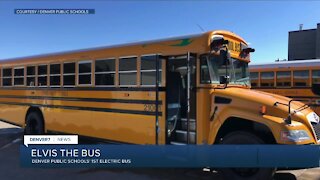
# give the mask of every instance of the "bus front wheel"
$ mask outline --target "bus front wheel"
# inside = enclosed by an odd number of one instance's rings
[[[225,168],[220,170],[226,179],[240,179],[238,180],[244,179],[248,180],[249,179],[272,179],[276,169],[274,168]],[[264,141],[257,136],[253,134],[248,132],[239,131],[237,132],[233,132],[225,136],[220,143],[221,144],[265,144]]]
[[[29,113],[26,119],[26,121],[25,134],[30,135],[35,135],[44,134],[44,124],[42,118],[39,114],[40,113],[32,112],[30,113]]]

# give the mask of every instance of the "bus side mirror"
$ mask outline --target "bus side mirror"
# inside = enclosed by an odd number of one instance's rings
[[[220,84],[228,84],[229,82],[229,76],[220,76]]]
[[[320,95],[320,84],[312,84],[312,92],[317,95]]]
[[[214,51],[218,50],[224,45],[229,43],[229,41],[224,39],[225,38],[221,35],[213,35],[213,36],[211,40],[210,46],[211,50],[216,50]]]

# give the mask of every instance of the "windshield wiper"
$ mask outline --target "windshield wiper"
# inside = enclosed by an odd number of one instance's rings
[[[279,104],[283,105],[288,106],[288,104],[277,102],[276,103],[275,101],[274,106],[277,106]]]
[[[247,81],[248,77],[243,78],[239,79],[238,79],[233,82],[239,82],[244,83],[245,86],[248,87]]]

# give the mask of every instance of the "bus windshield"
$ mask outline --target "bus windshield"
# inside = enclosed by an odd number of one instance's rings
[[[227,62],[220,56],[208,56],[207,61],[210,78],[211,83],[215,84],[220,83],[220,76],[229,76],[229,84],[233,84],[249,86],[250,82],[249,77],[248,63],[243,61],[238,60],[233,58],[228,58]]]

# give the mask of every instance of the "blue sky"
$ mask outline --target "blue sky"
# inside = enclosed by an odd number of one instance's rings
[[[138,1],[49,1],[43,2],[35,0],[31,1],[6,1],[0,0],[0,59],[17,57],[54,52],[132,42],[198,33],[202,32],[197,24],[207,31],[218,29],[230,30],[241,36],[257,50],[252,56],[252,63],[258,63],[273,62],[276,58],[287,59],[288,31],[297,30],[300,23],[304,24],[304,29],[316,28],[317,23],[320,23],[320,1],[235,1],[148,1],[144,0]],[[85,8],[97,10],[94,15],[15,15],[13,10],[21,8],[60,8]]]

